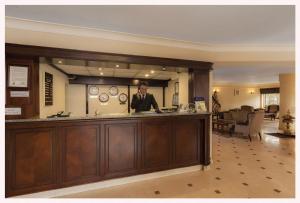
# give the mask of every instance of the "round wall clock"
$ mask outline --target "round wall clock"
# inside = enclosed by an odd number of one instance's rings
[[[121,93],[119,96],[119,100],[122,104],[127,102],[128,98],[128,97],[125,93]]]
[[[109,98],[109,95],[106,93],[101,93],[99,96],[99,98],[100,102],[105,103],[103,102],[108,102]]]
[[[117,86],[111,86],[109,90],[109,94],[112,96],[114,96],[118,95],[119,90],[118,90]]]
[[[89,94],[92,95],[98,95],[99,93],[99,88],[96,86],[90,86],[89,89]]]

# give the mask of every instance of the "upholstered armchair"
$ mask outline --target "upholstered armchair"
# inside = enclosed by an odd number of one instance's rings
[[[254,107],[247,105],[242,105],[241,108],[242,111],[253,112],[254,111]]]
[[[255,112],[249,113],[247,116],[247,122],[243,123],[236,123],[234,131],[236,133],[241,133],[244,135],[248,136],[251,142],[251,136],[255,135],[259,135],[261,141],[261,131],[263,123],[264,115],[265,113],[261,111],[257,111]]]
[[[278,118],[279,110],[279,105],[278,105],[272,104],[274,105],[270,105],[268,106],[266,111],[265,112],[265,117],[268,117],[274,120],[276,119],[274,118]]]
[[[248,119],[248,116],[249,112],[247,111],[242,110],[238,109],[232,109],[230,110],[222,113],[224,114],[222,115],[224,120],[232,120],[236,122],[234,123],[246,123]]]

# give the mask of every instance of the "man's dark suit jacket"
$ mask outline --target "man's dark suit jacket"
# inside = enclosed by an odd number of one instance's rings
[[[141,99],[137,94],[134,94],[132,99],[131,106],[132,109],[135,109],[135,112],[145,111],[149,111],[151,109],[151,105],[152,105],[154,109],[158,109],[158,106],[156,101],[153,95],[148,93],[146,93],[146,95],[145,99]]]

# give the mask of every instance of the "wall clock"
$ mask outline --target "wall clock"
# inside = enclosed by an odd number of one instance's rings
[[[99,93],[99,88],[96,86],[90,86],[89,89],[89,94],[92,95],[98,95]]]
[[[99,96],[99,98],[100,102],[105,103],[103,102],[108,102],[109,98],[109,95],[106,93],[101,93]]]
[[[127,102],[128,98],[128,97],[125,93],[121,93],[119,96],[119,100],[121,104],[123,104]]]
[[[119,90],[118,90],[117,86],[111,86],[109,90],[109,94],[112,96],[114,96],[118,95]]]

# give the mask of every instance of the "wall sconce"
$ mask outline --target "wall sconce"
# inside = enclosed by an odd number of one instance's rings
[[[219,89],[213,89],[214,94],[215,93],[219,93],[220,92]]]
[[[250,90],[249,94],[250,92],[250,94],[254,94],[254,90]]]

